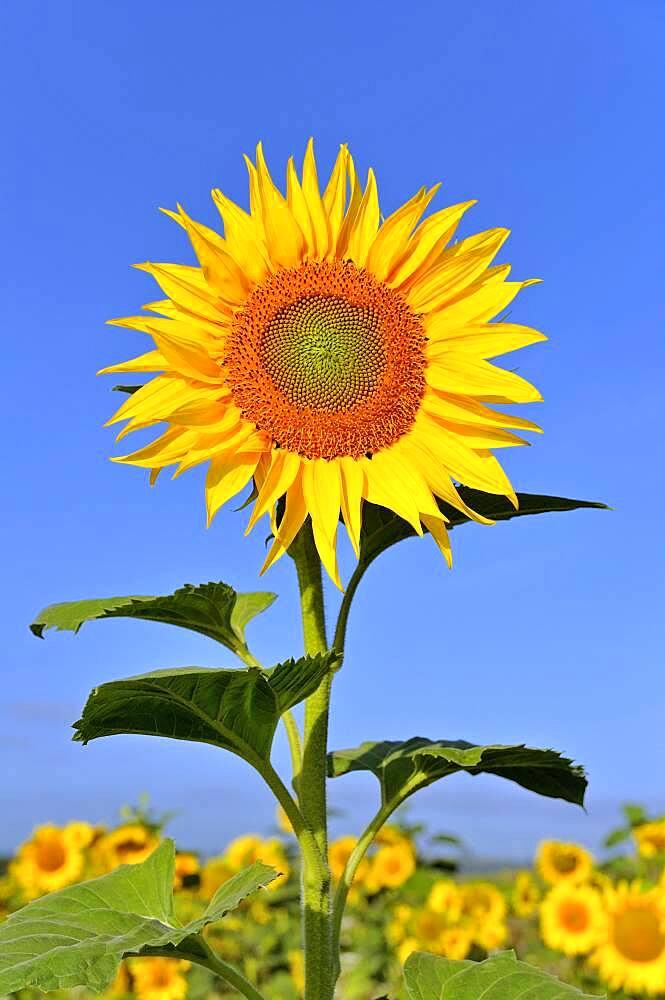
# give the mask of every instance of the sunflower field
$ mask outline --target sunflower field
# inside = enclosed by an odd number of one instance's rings
[[[357,871],[341,933],[342,956],[339,1000],[403,999],[402,966],[411,953],[421,950],[450,959],[482,959],[510,948],[518,957],[589,993],[624,1000],[646,996],[665,997],[665,818],[651,818],[640,807],[626,806],[624,824],[606,837],[607,859],[599,862],[581,845],[544,839],[530,868],[478,874],[457,868],[458,840],[451,835],[434,835],[403,820],[383,828]],[[257,860],[281,872],[262,895],[245,900],[236,913],[208,926],[206,935],[217,952],[257,983],[267,1000],[297,1000],[302,996],[304,977],[299,924],[297,850],[287,817],[279,810],[275,828],[268,837],[250,833],[236,838],[217,856],[204,858],[194,851],[176,850],[173,888],[177,915],[184,925],[200,915],[219,888]],[[38,826],[7,863],[0,882],[0,911],[2,917],[45,894],[147,859],[162,841],[164,821],[152,817],[144,805],[122,811],[122,822],[112,830],[83,821]],[[105,997],[156,1000],[231,998],[236,993],[207,971],[179,958],[141,956],[126,958]],[[357,840],[343,835],[329,845],[332,877],[339,881]],[[51,996],[64,999],[87,995],[79,989],[54,991]],[[43,994],[27,989],[15,994],[21,1000],[30,1000]]]

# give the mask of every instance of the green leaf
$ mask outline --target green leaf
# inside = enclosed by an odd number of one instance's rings
[[[77,632],[84,623],[92,620],[125,617],[165,623],[187,628],[216,640],[237,654],[246,653],[245,628],[249,621],[270,606],[276,598],[275,594],[267,592],[239,593],[223,582],[211,582],[196,586],[188,584],[167,596],[147,596],[137,595],[77,601],[53,605],[42,610],[30,627],[33,634],[41,638],[48,628]]]
[[[142,384],[134,384],[132,385],[117,385],[113,386],[111,391],[115,391],[122,392],[126,394],[132,394],[136,392],[145,386]]]
[[[497,521],[544,513],[568,511],[584,508],[610,509],[603,503],[524,493],[517,494],[519,505],[517,511],[506,497],[487,493],[459,485],[458,492],[468,506],[480,514]],[[396,543],[416,534],[411,525],[389,510],[366,502],[363,506],[363,517],[361,539],[360,561],[368,565],[382,552]],[[469,517],[442,501],[437,504],[448,520],[448,530],[471,521]]]
[[[336,653],[329,652],[281,663],[270,672],[254,668],[233,670],[189,667],[159,671],[103,684],[91,692],[79,721],[75,723],[75,740],[85,743],[97,738],[118,734],[141,734],[208,743],[234,752],[254,765],[268,760],[276,727],[283,712],[314,692],[337,659]]]
[[[383,803],[397,805],[416,791],[447,775],[460,771],[471,774],[490,773],[512,780],[523,787],[543,795],[582,805],[587,783],[583,769],[553,750],[532,749],[521,745],[507,746],[497,745],[481,746],[462,741],[432,741],[418,737],[405,741],[366,742],[353,749],[334,751],[328,757],[328,773],[332,777],[360,770],[369,770],[379,778]]]
[[[175,851],[173,841],[165,840],[144,863],[123,866],[111,873],[40,898],[8,917],[0,926],[0,996],[30,987],[46,991],[84,986],[100,992],[111,984],[123,956],[165,948],[174,948],[174,957],[185,956],[196,949],[199,932],[208,924],[221,918],[250,894],[271,882],[279,873],[262,863],[256,863],[229,880],[218,890],[202,916],[184,926],[179,926],[175,917],[172,889]]]
[[[482,996],[483,1000],[576,1000],[593,1000],[590,994],[583,994],[576,988],[558,981],[547,972],[517,960],[513,952],[506,952],[494,956],[480,963],[448,959],[423,953],[414,953],[407,960],[404,971],[409,1000],[477,1000]]]

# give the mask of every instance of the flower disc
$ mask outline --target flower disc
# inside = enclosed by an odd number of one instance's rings
[[[232,395],[244,418],[271,435],[276,444],[308,458],[360,457],[390,446],[412,427],[425,389],[425,336],[421,323],[400,296],[349,261],[305,263],[298,269],[279,271],[253,290],[243,309],[235,316],[224,362]]]

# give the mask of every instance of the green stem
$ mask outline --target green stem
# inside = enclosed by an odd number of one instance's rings
[[[293,779],[293,786],[297,792],[299,775],[302,765],[302,746],[300,732],[295,717],[291,711],[288,711],[283,714],[282,719],[289,744],[291,759]]]
[[[332,921],[330,891],[330,874],[327,861],[327,813],[326,790],[328,726],[331,677],[327,677],[305,703],[304,741],[298,787],[300,807],[306,828],[311,832],[318,849],[319,859],[318,863],[303,853],[303,922],[305,961],[305,1000],[333,1000],[335,972],[332,948]],[[305,652],[310,655],[325,652],[327,647],[321,566],[309,519],[303,526],[289,550],[296,567],[299,586]]]
[[[333,910],[333,953],[339,961],[341,926],[348,895],[358,868],[380,829],[394,811],[398,803],[390,802],[382,806],[370,822],[360,837],[348,860],[336,891]]]
[[[240,994],[250,1000],[265,1000],[264,996],[236,969],[218,956],[204,938],[197,938],[197,944],[201,951],[196,950],[191,953],[179,951],[175,957],[184,957],[196,964],[208,969],[230,985]],[[164,951],[165,956],[174,957],[174,952]]]
[[[359,562],[356,567],[348,583],[341,603],[336,626],[333,643],[333,649],[343,657],[344,653],[348,618],[352,602],[359,584],[364,574],[366,568],[364,564]]]

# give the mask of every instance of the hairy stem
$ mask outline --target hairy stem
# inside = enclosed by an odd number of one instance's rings
[[[335,977],[332,943],[332,921],[330,891],[330,874],[327,861],[327,817],[326,784],[328,725],[331,679],[327,677],[305,703],[304,741],[298,786],[299,802],[305,826],[311,833],[318,848],[318,864],[303,853],[303,923],[305,958],[305,1000],[332,1000]],[[289,551],[296,565],[299,586],[305,653],[312,655],[324,652],[327,648],[321,565],[314,541],[310,520],[304,524]]]

